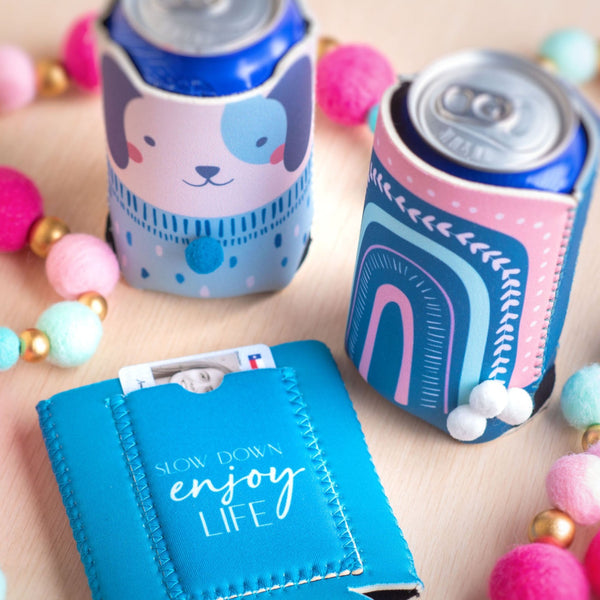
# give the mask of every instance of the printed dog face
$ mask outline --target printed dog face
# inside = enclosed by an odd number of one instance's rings
[[[221,102],[163,93],[153,94],[138,90],[113,58],[105,55],[102,62],[105,120],[109,150],[115,167],[128,187],[145,201],[160,209],[192,217],[214,217],[235,215],[258,208],[283,193],[295,179],[308,159],[312,121],[311,64],[308,57],[302,57],[291,66],[267,96],[255,95],[237,101]]]

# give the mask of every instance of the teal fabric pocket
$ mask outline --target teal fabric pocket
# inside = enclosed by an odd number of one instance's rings
[[[274,361],[281,367],[227,374],[219,388],[204,394],[191,393],[176,384],[161,385],[124,395],[117,379],[60,393],[37,406],[46,446],[85,569],[94,600],[233,600],[239,598],[302,600],[350,600],[358,596],[384,600],[416,598],[423,586],[416,575],[411,555],[377,478],[356,416],[330,351],[320,342],[306,341],[272,347]]]

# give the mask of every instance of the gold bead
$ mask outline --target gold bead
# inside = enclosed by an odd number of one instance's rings
[[[62,94],[69,88],[69,79],[66,71],[63,65],[59,61],[48,59],[42,59],[36,65],[37,88],[40,95],[46,97],[54,97]]]
[[[574,538],[575,532],[575,524],[569,515],[557,509],[548,509],[535,516],[531,523],[529,530],[529,540],[532,542],[540,542],[553,544],[563,548],[568,548],[571,544]]]
[[[318,43],[318,59],[320,59],[326,54],[337,47],[339,43],[336,39],[329,37],[320,37]]]
[[[69,228],[63,221],[55,217],[48,216],[38,219],[33,225],[29,233],[29,244],[32,251],[37,255],[46,259],[52,245],[64,236],[69,233]]]
[[[22,332],[20,336],[20,355],[23,360],[34,363],[45,359],[49,353],[50,349],[50,343],[48,338],[44,332],[34,328],[30,328]]]
[[[556,64],[550,59],[546,57],[540,56],[537,60],[538,64],[541,68],[554,75],[558,75],[558,68]]]
[[[595,444],[600,442],[600,424],[594,424],[587,428],[582,437],[582,446],[584,451],[586,451]]]
[[[106,299],[101,294],[91,291],[93,292],[86,292],[80,295],[77,300],[89,308],[95,313],[97,314],[100,320],[104,320],[108,311],[108,305]]]

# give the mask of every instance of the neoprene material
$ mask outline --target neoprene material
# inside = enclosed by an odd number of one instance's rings
[[[572,193],[562,194],[476,183],[442,171],[420,159],[397,133],[393,119],[402,100],[403,87],[389,89],[382,99],[373,145],[346,336],[346,350],[364,379],[384,397],[445,432],[449,432],[448,415],[458,406],[468,403],[472,389],[485,380],[495,380],[510,388],[523,388],[534,398],[535,410],[549,397],[559,337],[564,323],[577,256],[597,171],[600,140],[597,115],[576,90],[569,90],[588,139],[587,156]],[[493,416],[480,436],[464,438],[476,442],[490,441],[514,427]]]
[[[412,557],[377,478],[357,419],[330,351],[318,341],[283,344],[272,349],[277,368],[227,374],[218,389],[199,396],[171,383],[123,395],[117,379],[65,392],[37,405],[46,445],[95,600],[128,600],[132,598],[204,600],[284,597],[300,600],[357,598],[356,592],[366,597],[416,597],[423,586],[415,573]]]

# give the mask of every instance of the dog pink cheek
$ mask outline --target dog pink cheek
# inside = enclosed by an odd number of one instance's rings
[[[143,161],[143,157],[141,153],[138,148],[134,145],[128,141],[127,145],[129,158],[133,161],[137,163],[141,163]]]
[[[286,145],[282,144],[274,150],[270,158],[270,163],[274,165],[277,164],[283,160],[284,156],[284,150],[285,146]]]

